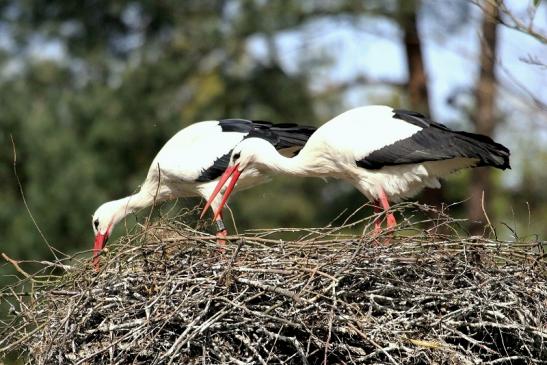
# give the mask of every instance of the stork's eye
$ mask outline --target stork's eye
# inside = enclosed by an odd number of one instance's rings
[[[97,231],[99,225],[99,221],[97,218],[93,223],[94,226]]]
[[[240,158],[240,154],[239,152],[235,154],[234,153],[233,160],[235,161]]]

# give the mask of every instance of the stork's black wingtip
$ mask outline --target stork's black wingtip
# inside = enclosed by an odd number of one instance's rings
[[[505,159],[503,164],[500,166],[498,167],[502,170],[506,170],[507,169],[511,170],[512,169],[510,164],[509,159]]]

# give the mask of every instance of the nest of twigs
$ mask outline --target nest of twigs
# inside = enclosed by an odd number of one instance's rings
[[[338,228],[300,231],[300,239],[288,241],[273,238],[279,231],[260,231],[231,238],[222,252],[212,236],[191,229],[176,220],[164,220],[123,238],[104,255],[100,272],[94,272],[87,258],[46,265],[51,273],[25,277],[26,292],[11,287],[4,290],[2,300],[11,303],[12,314],[0,333],[0,350],[21,352],[21,357],[32,364],[207,364],[227,363],[250,364],[285,363],[297,364],[388,363],[498,364],[545,363],[547,356],[547,268],[541,242],[504,242],[486,238],[436,234],[424,230],[388,232],[378,237],[342,235]]]

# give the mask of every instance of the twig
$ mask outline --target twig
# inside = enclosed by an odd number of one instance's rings
[[[56,250],[50,244],[42,231],[39,226],[31,211],[25,196],[23,187],[18,175],[17,170],[17,156],[15,144],[14,140],[13,135],[10,134],[10,138],[12,143],[13,157],[13,170],[18,186],[20,194],[26,209],[35,227],[39,233],[41,237],[55,258],[55,259],[59,260],[55,252]]]
[[[19,262],[10,258],[4,253],[1,254],[1,255],[4,259],[5,260],[14,266],[16,270],[20,273],[26,278],[31,279],[29,280],[33,281],[35,280],[31,277],[33,276],[29,274],[25,271],[19,266]]]
[[[231,236],[225,250],[231,254],[219,254],[215,238],[188,227],[185,216],[152,221],[110,245],[111,252],[99,274],[92,274],[87,263],[74,256],[51,262],[28,262],[41,267],[40,273],[32,274],[32,291],[26,289],[30,278],[18,274],[15,282],[0,290],[0,298],[10,309],[10,319],[0,320],[0,348],[22,352],[23,361],[42,363],[126,363],[130,361],[154,364],[167,363],[408,363],[441,363],[455,361],[468,364],[503,359],[539,363],[547,340],[545,305],[547,301],[547,258],[537,239],[501,241],[492,237],[468,237],[458,226],[461,222],[440,211],[435,218],[419,220],[420,224],[446,225],[455,229],[454,235],[441,234],[414,224],[407,216],[390,246],[372,246],[367,239],[333,227],[291,229],[294,241],[274,240],[271,232],[257,232]],[[53,275],[52,268],[65,268],[69,264],[70,270]],[[27,262],[10,259],[20,267]],[[404,204],[415,209],[430,209]]]
[[[497,235],[490,220],[485,208],[485,194],[483,189],[481,197],[481,207],[484,215],[488,223],[488,227],[490,228],[491,232],[496,239],[497,239]]]

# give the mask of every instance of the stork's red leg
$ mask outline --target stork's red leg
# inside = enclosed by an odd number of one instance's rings
[[[216,235],[218,244],[223,246],[227,243],[224,239],[227,235],[227,230],[223,222],[222,215],[221,213],[219,217],[215,222],[217,229]]]
[[[397,224],[396,219],[393,213],[389,212],[387,216],[387,222],[388,228],[394,228]]]
[[[377,216],[374,221],[374,231],[376,234],[380,234],[382,229],[381,228],[381,220],[380,216]],[[382,212],[382,210],[380,207],[380,202],[378,201],[376,201],[372,204],[374,204],[374,213],[377,214]]]
[[[385,192],[381,187],[380,189],[380,200],[379,198],[382,208],[387,212],[390,208],[390,207],[387,196]],[[390,211],[387,215],[387,224],[388,228],[392,228],[396,226],[396,220],[394,214]]]

